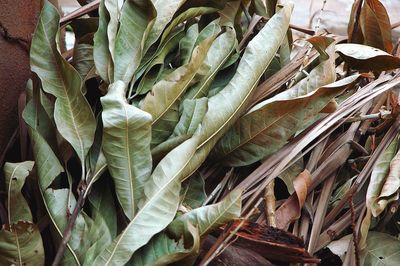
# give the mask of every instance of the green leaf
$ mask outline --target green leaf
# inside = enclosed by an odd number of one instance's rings
[[[170,138],[183,135],[187,135],[192,136],[195,132],[199,126],[203,119],[203,118],[207,111],[208,105],[208,98],[204,97],[203,98],[192,100],[183,100],[183,108],[181,117],[178,123],[175,128],[173,133]]]
[[[189,63],[194,49],[195,47],[206,39],[217,34],[222,30],[218,23],[219,20],[217,19],[208,24],[204,29],[203,28],[199,34],[198,29],[198,24],[194,24],[188,28],[186,36],[181,40],[179,47],[179,53],[181,61],[181,64],[185,64]]]
[[[49,188],[44,193],[44,199],[47,203],[49,214],[52,218],[57,226],[57,229],[63,232],[68,222],[68,218],[72,213],[76,204],[76,200],[72,193],[67,189],[56,189],[56,190]],[[75,223],[68,244],[73,251],[75,255],[80,262],[84,260],[86,252],[92,244],[93,237],[98,237],[98,235],[90,235],[88,223],[84,220],[89,218],[83,213],[79,213]],[[63,264],[72,263],[75,258],[71,257],[70,253],[66,253],[64,256]],[[61,238],[55,238],[59,240]]]
[[[44,265],[45,257],[43,245],[39,229],[33,224],[29,222],[18,222],[17,224],[5,225],[0,232],[0,265]]]
[[[346,63],[347,62],[353,69],[367,71],[369,70],[376,71],[392,70],[393,69],[400,68],[400,58],[391,55],[379,49],[364,45],[356,44],[340,44],[336,45],[336,50]]]
[[[184,192],[183,203],[186,207],[190,207],[192,209],[198,208],[202,206],[205,201],[207,197],[205,190],[205,182],[203,178],[200,173],[197,171],[193,175],[184,182],[183,185],[182,191]]]
[[[8,220],[8,224],[16,223],[19,221],[32,221],[32,215],[29,207],[21,191],[26,179],[28,176],[34,165],[34,161],[25,161],[27,162],[15,163],[11,163],[7,162],[4,166],[4,172],[5,180],[7,191],[7,200]]]
[[[247,101],[256,87],[260,78],[275,55],[287,31],[292,10],[292,5],[287,5],[272,18],[268,22],[264,27],[252,40],[248,45],[239,64],[238,68],[234,76],[223,90],[209,99],[208,107],[208,111],[203,119],[201,135],[201,141],[197,151],[193,159],[185,170],[186,177],[190,176],[200,165],[205,159],[217,141],[229,128],[237,119],[246,106]]]
[[[93,70],[94,69],[93,50],[93,45],[84,43],[77,43],[75,46],[74,50],[73,61],[73,65],[76,69],[80,75],[83,81],[85,81],[95,76],[95,74]],[[82,86],[83,90],[85,86]]]
[[[109,15],[109,19],[107,27],[107,33],[109,50],[111,55],[112,60],[115,62],[115,43],[119,25],[119,21],[121,14],[122,7],[124,2],[123,0],[104,0],[104,5],[107,10]]]
[[[155,9],[157,13],[154,24],[152,28],[149,33],[148,37],[145,43],[144,49],[145,53],[151,45],[155,43],[162,33],[165,27],[171,20],[174,15],[178,9],[186,0],[172,0],[166,1],[152,0]]]
[[[155,163],[159,162],[160,160],[172,150],[181,144],[185,141],[191,138],[191,135],[179,135],[181,136],[177,136],[170,138],[163,142],[158,145],[151,150],[154,164]]]
[[[237,15],[239,11],[241,1],[228,1],[225,5],[224,9],[218,12],[220,16],[220,24],[223,26],[228,26],[232,28],[235,26],[235,20]]]
[[[106,96],[102,97],[101,101],[103,108],[102,116],[103,124],[103,151],[106,158],[109,170],[114,182],[118,199],[125,213],[129,219],[133,218],[137,209],[138,200],[142,198],[144,184],[148,179],[151,173],[152,165],[150,148],[151,134],[151,116],[147,113],[133,106],[128,104],[125,98],[125,84],[121,81],[117,81],[109,86],[109,91]]]
[[[361,265],[369,266],[374,264],[374,266],[379,265],[385,266],[386,265],[397,265],[400,260],[400,252],[399,254],[400,246],[400,241],[390,235],[378,232],[370,231],[368,235],[366,248],[360,252],[361,261]]]
[[[234,50],[237,44],[235,32],[232,28],[227,28],[225,32],[216,38],[209,50],[203,64],[205,67],[209,69],[200,82],[196,84],[191,88],[190,88],[183,98],[187,99],[192,99],[207,96],[209,87],[214,79],[218,72],[227,61]]]
[[[193,7],[195,8],[190,8],[182,13],[171,21],[171,23],[165,29],[161,37],[160,44],[163,44],[166,39],[172,30],[177,26],[183,22],[192,18],[194,18],[203,15],[215,12],[218,9],[211,7]]]
[[[248,165],[264,158],[274,153],[286,143],[302,126],[307,120],[312,119],[314,115],[318,114],[320,110],[327,105],[329,101],[341,92],[359,76],[352,77],[346,82],[341,81],[338,85],[334,83],[328,86],[323,86],[334,81],[336,78],[332,44],[329,49],[330,59],[322,62],[315,68],[311,71],[309,76],[301,81],[290,89],[260,103],[254,107],[247,113],[240,118],[237,122],[216,145],[212,155],[215,159],[222,160],[228,165],[233,166],[241,166]]]
[[[180,67],[170,74],[164,79],[155,84],[151,92],[145,98],[142,107],[143,110],[151,114],[153,118],[153,130],[152,128],[153,137],[152,144],[156,145],[168,138],[172,131],[178,121],[178,105],[179,101],[200,67],[214,39],[213,37],[212,37],[202,42],[194,51],[191,61],[187,64]],[[175,118],[171,118],[171,112],[175,112]]]
[[[185,229],[181,232],[178,240],[171,238],[166,232],[162,232],[153,237],[147,245],[141,248],[132,258],[130,265],[135,266],[159,266],[168,265],[175,262],[180,261],[189,255],[198,252],[200,245],[200,239],[198,229],[190,224],[186,224]]]
[[[158,164],[144,189],[145,195],[145,199],[139,208],[139,210],[125,229],[96,259],[93,265],[123,265],[129,260],[133,253],[146,244],[156,234],[165,228],[173,219],[176,213],[179,203],[179,192],[181,187],[182,171],[194,153],[198,142],[198,138],[191,138],[173,150]]]
[[[183,33],[180,29],[172,34],[162,47],[159,47],[159,50],[155,54],[154,58],[150,61],[148,66],[140,82],[136,91],[135,95],[139,95],[144,94],[151,90],[155,83],[159,80],[163,70],[166,63],[166,57],[175,49],[183,35]]]
[[[54,117],[57,128],[60,133],[72,146],[80,159],[83,167],[85,162],[85,158],[93,142],[96,125],[95,119],[89,104],[81,91],[82,83],[79,73],[62,57],[58,50],[55,42],[59,27],[59,15],[57,9],[46,0],[33,38],[30,52],[31,60],[31,69],[41,78],[43,89],[47,92],[52,94],[57,98],[55,104]]]
[[[150,0],[128,0],[124,2],[121,13],[119,28],[115,41],[114,62],[114,74],[113,81],[121,80],[128,84],[131,80],[140,63],[141,59],[144,54],[144,43],[154,23],[154,20],[156,16],[156,12],[153,5]]]
[[[373,168],[371,175],[370,184],[369,182],[366,198],[367,207],[371,210],[372,215],[376,217],[381,214],[389,203],[398,199],[398,195],[397,191],[400,186],[400,152],[398,152],[400,136],[397,136],[386,149],[378,158],[376,163]]]
[[[241,201],[242,191],[238,190],[234,190],[227,195],[223,200],[216,204],[206,206],[195,209],[176,218],[168,227],[168,231],[172,233],[174,236],[178,236],[182,226],[187,222],[189,222],[194,225],[198,227],[200,236],[202,236],[206,234],[210,231],[228,222],[233,219],[240,217],[241,209]]]
[[[105,0],[101,0],[99,7],[99,25],[97,31],[94,36],[94,44],[93,53],[94,61],[96,68],[96,70],[102,79],[108,84],[111,82],[111,77],[110,77],[113,72],[112,67],[112,61],[110,52],[108,44],[107,28],[110,20],[110,15],[107,10],[104,3]]]

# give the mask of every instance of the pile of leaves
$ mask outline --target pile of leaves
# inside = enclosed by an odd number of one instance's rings
[[[30,57],[32,76],[20,105],[21,119],[18,142],[10,153],[20,148],[19,162],[4,163],[4,197],[1,201],[0,265],[53,265],[205,265],[209,264],[266,265],[292,263],[342,262],[346,265],[395,265],[400,260],[399,221],[400,154],[399,75],[400,61],[398,43],[393,48],[390,22],[384,6],[377,0],[355,1],[349,23],[349,36],[340,36],[289,25],[293,5],[277,5],[276,1],[104,0],[96,1],[61,19],[56,8],[45,0],[31,44]],[[66,51],[59,37],[66,30],[72,30],[76,39],[74,49]],[[292,29],[314,35],[293,40]]]

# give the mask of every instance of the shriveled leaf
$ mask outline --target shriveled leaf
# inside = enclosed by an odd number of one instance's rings
[[[140,63],[140,61],[144,53],[144,43],[154,23],[154,20],[156,16],[156,12],[152,3],[150,0],[126,0],[122,8],[118,32],[115,40],[114,63],[114,72],[113,81],[121,80],[127,84],[131,81],[134,73],[137,69]]]
[[[0,265],[44,265],[45,257],[43,245],[39,229],[33,224],[29,222],[20,222],[10,225],[5,225],[0,232]]]
[[[4,166],[4,172],[5,180],[7,191],[7,200],[8,220],[8,224],[13,224],[19,221],[27,221],[32,222],[32,215],[29,207],[21,191],[26,179],[28,176],[34,165],[34,161],[25,161],[27,162],[15,163],[11,163],[7,162]]]
[[[246,106],[247,101],[256,87],[259,79],[267,68],[279,47],[286,33],[289,23],[290,17],[292,10],[292,5],[287,5],[272,18],[268,22],[264,27],[252,40],[247,47],[239,64],[237,71],[226,87],[217,94],[209,99],[208,110],[203,120],[201,134],[201,141],[195,156],[186,169],[186,177],[190,176],[200,165],[205,159],[214,145],[237,119]]]
[[[156,145],[160,143],[171,135],[172,131],[169,131],[169,128],[174,128],[177,122],[179,114],[177,112],[177,104],[184,93],[200,67],[214,38],[212,37],[203,42],[195,49],[191,60],[188,64],[181,66],[155,85],[152,90],[145,98],[142,107],[143,110],[151,114],[153,118],[153,122],[152,123],[153,127],[152,131],[153,135],[152,144]],[[175,109],[175,119],[170,119],[174,111],[170,109]]]
[[[226,32],[217,37],[210,48],[204,61],[203,64],[207,69],[209,69],[202,79],[196,84],[191,88],[188,91],[185,95],[185,99],[192,99],[207,96],[209,87],[210,87],[211,83],[218,72],[227,61],[237,45],[235,31],[231,28],[227,28]]]
[[[398,198],[398,190],[400,186],[400,153],[398,152],[399,144],[399,136],[397,136],[390,144],[386,150],[380,155],[372,171],[371,177],[367,192],[366,199],[367,206],[371,211],[372,215],[376,217],[383,212],[387,205]]]
[[[107,161],[108,169],[113,178],[118,199],[125,213],[129,219],[133,218],[137,210],[137,201],[143,197],[143,188],[144,184],[148,179],[151,173],[152,165],[150,149],[151,133],[151,116],[147,113],[127,103],[125,96],[125,85],[123,81],[118,81],[110,85],[108,94],[101,98],[103,109],[102,115],[103,125],[103,151]]]
[[[388,234],[377,232],[371,231],[368,235],[366,248],[360,252],[361,261],[362,265],[368,266],[371,265],[397,265],[400,260],[400,252],[399,254],[400,246],[400,241]]]
[[[150,179],[146,184],[144,189],[145,195],[145,199],[139,207],[139,210],[124,230],[96,259],[93,265],[122,265],[128,262],[133,253],[143,246],[156,234],[165,228],[173,219],[176,213],[179,203],[179,193],[181,186],[182,171],[185,166],[193,155],[198,144],[198,139],[191,138],[170,152],[156,167]]]
[[[84,166],[86,156],[93,142],[96,125],[95,119],[89,104],[81,91],[82,83],[79,73],[63,58],[57,49],[55,38],[59,28],[59,15],[57,9],[46,0],[33,38],[30,55],[31,59],[31,69],[41,78],[43,89],[47,92],[52,94],[57,98],[55,104],[54,117],[57,128],[60,133],[73,147],[81,161]]]
[[[197,170],[197,172],[184,182],[182,190],[184,194],[183,202],[183,205],[190,207],[192,209],[198,208],[202,206],[205,201],[207,197],[205,190],[205,182],[203,178],[199,172]]]
[[[147,245],[139,250],[132,258],[130,265],[135,266],[159,266],[168,265],[175,262],[180,261],[189,255],[198,252],[200,245],[200,236],[197,228],[190,224],[188,223],[180,234],[179,238],[175,239],[170,237],[166,232],[161,232],[153,237]]]
[[[400,67],[400,58],[391,55],[379,49],[368,46],[357,44],[336,44],[336,50],[346,63],[347,62],[353,69],[368,71],[368,70],[377,71],[381,71],[395,69]]]
[[[330,56],[326,51],[326,50],[333,41],[334,43],[334,39],[321,36],[314,36],[306,40],[311,43],[316,50],[320,53],[320,58],[323,60],[327,60]]]
[[[227,26],[234,27],[235,25],[235,21],[237,14],[239,10],[241,1],[228,1],[225,5],[224,9],[218,12],[220,16],[220,24],[223,26]]]
[[[310,172],[306,169],[301,173],[297,176],[293,183],[294,183],[294,188],[296,192],[289,197],[277,210],[275,214],[277,224],[276,228],[284,229],[286,230],[290,223],[299,218],[301,213],[301,210],[305,202],[308,193],[308,189],[311,183],[311,176]]]
[[[352,235],[347,235],[337,240],[333,241],[327,245],[327,248],[329,248],[333,254],[334,254],[340,257],[342,261],[343,261],[348,249],[350,241],[352,240]]]
[[[304,169],[304,163],[302,158],[293,163],[289,168],[288,168],[279,175],[279,177],[285,184],[287,188],[289,193],[292,194],[295,192],[294,186],[293,184],[295,179]]]
[[[198,227],[200,236],[202,236],[206,234],[210,231],[236,218],[240,218],[241,208],[241,201],[242,191],[238,190],[234,190],[227,195],[223,200],[216,204],[206,206],[197,208],[189,212],[177,217],[168,227],[168,231],[172,233],[175,236],[179,236],[179,233],[186,222],[189,222],[194,225]]]
[[[391,27],[389,16],[383,4],[378,0],[366,0],[362,8],[360,16],[360,24],[363,35],[365,44],[371,46],[384,50],[389,53],[393,50],[392,40]]]

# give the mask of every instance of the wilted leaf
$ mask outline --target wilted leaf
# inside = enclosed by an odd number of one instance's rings
[[[144,54],[144,43],[154,23],[154,20],[156,16],[156,12],[152,3],[150,0],[126,0],[122,8],[118,32],[116,36],[115,43],[114,75],[112,81],[116,81],[121,80],[127,84],[131,81],[134,73],[137,69]]]
[[[375,71],[381,71],[394,69],[400,67],[400,58],[391,55],[379,49],[363,45],[357,44],[336,44],[336,50],[343,59],[346,62],[354,69],[366,71],[370,70]]]
[[[178,237],[179,233],[186,222],[188,222],[192,224],[198,228],[200,236],[207,234],[210,230],[214,229],[236,218],[240,218],[241,208],[241,201],[242,191],[236,190],[229,193],[223,200],[216,204],[200,207],[182,215],[177,217],[168,227],[168,231],[172,233],[174,236]]]
[[[125,213],[129,219],[133,218],[137,210],[138,201],[143,197],[143,188],[144,184],[148,179],[151,173],[152,165],[150,149],[151,131],[151,116],[147,113],[133,106],[128,104],[125,98],[125,85],[123,81],[118,81],[110,85],[108,94],[101,98],[103,109],[102,115],[103,123],[103,149],[107,162],[110,173],[113,178],[118,199]]]
[[[192,99],[207,96],[210,85],[217,73],[222,67],[229,58],[235,48],[237,44],[235,32],[232,28],[227,28],[225,32],[216,38],[207,53],[207,55],[203,63],[203,67],[209,69],[202,79],[192,87],[187,92],[184,97],[186,99]]]
[[[220,22],[222,26],[229,26],[233,28],[235,25],[235,21],[237,14],[238,13],[241,1],[228,1],[225,5],[224,9],[218,12],[220,16]]]
[[[0,264],[3,265],[44,265],[45,259],[43,244],[39,230],[36,225],[29,222],[20,222],[10,225],[5,225],[0,232]]]
[[[148,35],[148,37],[145,42],[144,51],[146,52],[151,45],[159,38],[166,25],[170,22],[173,16],[179,8],[186,0],[174,0],[164,1],[152,0],[157,15],[155,19],[154,24]]]
[[[95,76],[94,74],[93,45],[84,43],[77,43],[74,48],[73,63],[74,66],[80,75],[83,81]],[[86,86],[82,86],[82,90],[84,87]]]
[[[175,121],[170,117],[174,111],[170,109],[175,109],[175,114],[178,115],[177,110],[177,104],[197,72],[203,61],[206,55],[207,51],[215,38],[211,37],[200,44],[194,51],[191,61],[187,64],[180,67],[170,74],[167,77],[155,84],[152,90],[145,98],[142,107],[143,110],[151,114],[153,118],[152,139],[152,144],[157,145],[169,137],[178,120]],[[178,118],[179,117],[175,116],[173,117]]]
[[[200,236],[197,228],[188,223],[183,229],[178,239],[173,239],[165,232],[161,232],[153,237],[147,245],[139,250],[132,258],[130,265],[135,266],[161,266],[170,264],[181,260],[191,254],[195,254],[198,252],[200,245]]]
[[[388,14],[383,4],[378,0],[366,0],[362,8],[360,16],[360,24],[364,39],[364,44],[371,46],[384,50],[389,53],[391,52],[393,48],[392,41],[391,26]]]
[[[293,193],[277,210],[275,214],[277,226],[277,228],[286,229],[290,224],[290,223],[299,218],[301,213],[301,210],[304,204],[308,193],[308,189],[311,184],[311,176],[310,172],[306,169],[295,179],[293,183],[296,193]]]
[[[340,257],[342,261],[344,260],[344,256],[345,256],[348,250],[349,244],[352,239],[352,235],[347,235],[337,240],[333,241],[327,245],[327,248],[329,248],[333,254],[334,254]]]
[[[13,224],[19,221],[27,221],[32,222],[32,215],[29,207],[21,191],[26,179],[28,176],[34,165],[34,161],[25,161],[27,162],[15,163],[5,163],[4,168],[4,172],[5,180],[7,191],[7,200],[8,220],[8,224]]]
[[[310,76],[302,80],[292,88],[260,103],[253,107],[249,112],[242,116],[216,145],[212,154],[213,158],[217,160],[222,160],[226,165],[233,166],[241,166],[248,165],[264,158],[274,153],[286,143],[302,126],[307,121],[313,118],[321,109],[327,105],[330,100],[344,90],[346,86],[354,82],[356,78],[351,77],[341,81],[327,85],[335,80],[335,68],[333,54],[333,46],[329,46],[331,58],[322,62],[310,72]]]
[[[111,76],[113,72],[113,64],[110,51],[108,47],[107,27],[110,20],[110,15],[107,10],[104,3],[105,0],[101,0],[99,7],[99,25],[97,31],[94,36],[94,44],[93,53],[94,61],[96,68],[96,70],[100,76],[108,85],[111,81]]]
[[[179,203],[179,193],[181,186],[182,171],[185,166],[193,155],[198,144],[198,139],[193,138],[188,140],[173,150],[158,164],[144,189],[145,193],[145,199],[139,207],[139,210],[124,230],[96,259],[93,265],[122,265],[128,261],[134,252],[147,243],[156,234],[165,228],[173,219],[176,213]]]
[[[183,200],[182,204],[189,207],[192,209],[198,208],[202,206],[205,201],[207,197],[206,193],[205,192],[205,182],[203,178],[199,172],[197,172],[193,175],[183,183],[183,187],[182,190],[184,194]]]
[[[218,140],[229,128],[236,120],[245,108],[247,100],[249,99],[259,80],[271,61],[279,47],[286,33],[289,23],[292,7],[293,6],[287,5],[272,18],[268,22],[264,27],[252,40],[247,47],[239,64],[237,71],[226,87],[217,94],[209,99],[208,110],[203,120],[201,134],[201,141],[197,151],[193,159],[185,170],[185,176],[188,177],[196,170],[205,159],[212,148]]]
[[[307,41],[311,43],[313,46],[319,53],[322,60],[327,60],[330,56],[326,51],[330,44],[334,42],[334,39],[321,36],[314,36],[312,37],[307,39]]]
[[[383,212],[387,205],[398,198],[398,190],[400,186],[400,152],[398,152],[399,142],[399,136],[397,136],[383,153],[381,153],[372,171],[370,182],[367,193],[366,198],[367,207],[371,210],[372,215],[376,217]]]
[[[43,89],[47,92],[52,94],[57,98],[55,104],[54,117],[57,128],[60,133],[73,147],[81,161],[82,167],[84,166],[86,156],[93,142],[96,125],[96,122],[90,106],[81,91],[82,83],[79,73],[63,58],[57,49],[55,38],[59,28],[59,15],[57,9],[46,0],[33,38],[30,55],[31,57],[31,69],[41,78]]]

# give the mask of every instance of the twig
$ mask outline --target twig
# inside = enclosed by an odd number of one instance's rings
[[[65,16],[60,19],[60,26],[63,27],[68,24],[73,20],[89,13],[93,11],[98,9],[100,2],[100,0],[96,0],[94,1],[81,7]]]
[[[353,201],[353,197],[350,197],[349,200],[348,200],[351,213],[351,226],[353,237],[354,252],[355,254],[356,266],[360,266],[360,257],[358,243],[358,236],[356,226],[356,222],[355,211]]]
[[[58,248],[55,258],[51,266],[55,266],[59,265],[63,257],[65,249],[72,235],[72,231],[77,218],[80,212],[83,207],[85,200],[86,190],[86,186],[81,183],[79,187],[79,197],[72,214],[69,219],[66,227],[63,232],[63,237],[59,247]]]
[[[346,118],[345,121],[345,123],[350,123],[359,121],[363,121],[371,119],[373,120],[380,119],[384,119],[391,118],[391,112],[389,111],[383,111],[381,112],[372,114],[355,116]]]
[[[265,211],[267,222],[269,226],[276,227],[275,212],[276,204],[276,200],[274,190],[275,184],[275,180],[273,180],[266,186],[265,191],[265,196],[264,194],[265,203]]]

